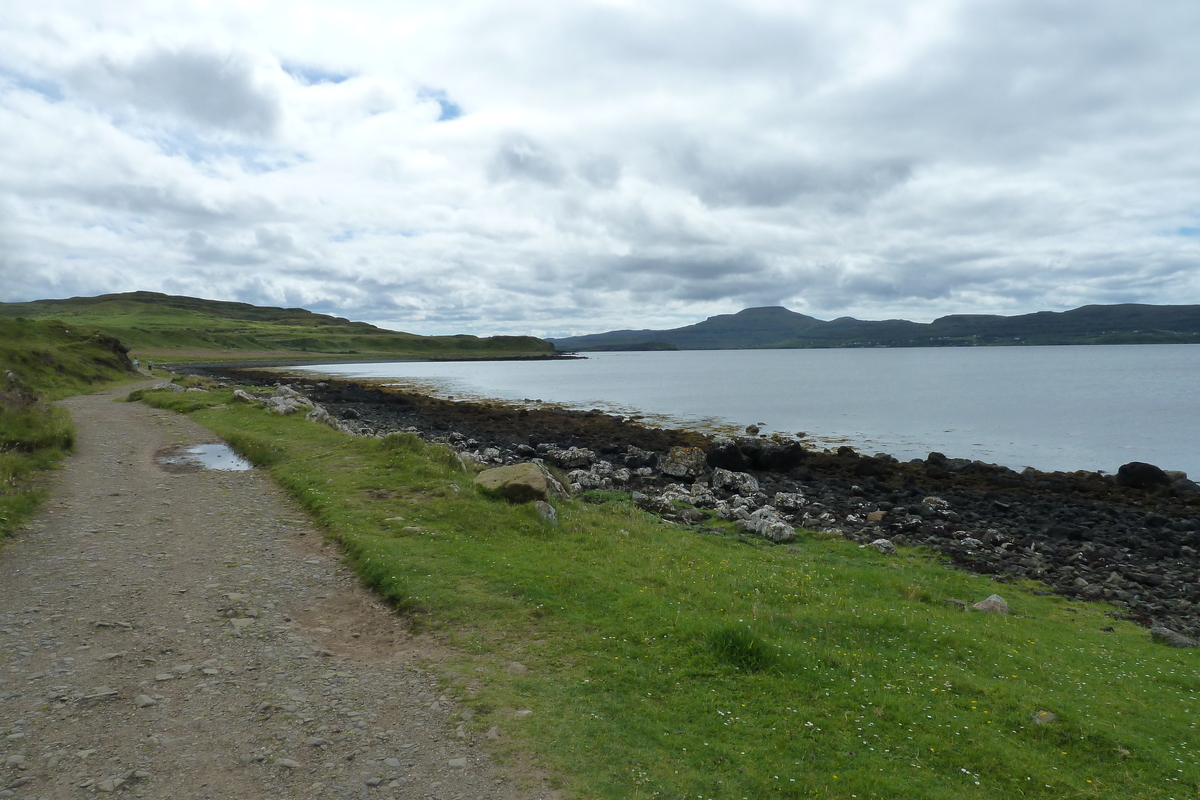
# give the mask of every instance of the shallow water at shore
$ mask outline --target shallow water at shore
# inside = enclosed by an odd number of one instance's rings
[[[849,444],[865,452],[887,452],[901,458],[924,457],[930,450],[1022,468],[1115,471],[1120,464],[1138,460],[1200,476],[1200,345],[1116,346],[718,351],[596,353],[583,360],[515,362],[424,362],[319,365],[302,370],[349,377],[381,379],[447,396],[542,402],[650,415],[681,424],[697,425],[765,423],[763,432],[803,433],[817,445]]]

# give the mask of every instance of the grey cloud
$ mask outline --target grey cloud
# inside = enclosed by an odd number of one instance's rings
[[[584,158],[578,164],[576,171],[587,182],[599,188],[611,188],[616,185],[621,176],[622,168],[620,162],[611,156],[598,155]]]
[[[1197,95],[1193,70],[1178,68],[1194,45],[1194,33],[1200,26],[1200,5],[1168,2],[1149,14],[1145,8],[1116,0],[991,0],[962,9],[955,34],[919,54],[903,69],[858,91],[841,95],[825,108],[838,128],[856,141],[872,135],[871,126],[885,124],[892,142],[934,155],[979,158],[1010,163],[1028,162],[1090,140],[1123,133],[1139,135],[1159,128],[1163,113],[1173,106],[1195,104]]]
[[[489,167],[489,175],[494,181],[511,180],[526,180],[553,186],[561,183],[566,175],[566,171],[557,155],[532,139],[524,136],[510,136],[497,147]]]
[[[608,262],[604,271],[622,275],[639,275],[696,281],[708,281],[730,277],[744,278],[763,272],[767,267],[760,258],[752,254],[739,254],[730,256],[706,257],[699,255],[674,255],[662,257],[630,256],[614,259]]]
[[[103,106],[130,106],[144,112],[176,116],[207,128],[263,136],[273,134],[282,116],[281,102],[274,92],[256,82],[253,66],[247,58],[235,53],[224,54],[197,48],[178,50],[152,50],[127,63],[105,58],[79,66],[70,76],[74,92]]]
[[[296,247],[294,239],[291,234],[260,227],[255,230],[256,243],[259,247],[265,250],[282,253],[294,252]]]
[[[262,264],[266,261],[265,256],[246,247],[222,245],[216,242],[206,233],[194,230],[185,237],[183,244],[184,249],[196,263],[228,264],[245,266]]]
[[[543,50],[545,42],[570,42],[568,47],[552,48],[558,63],[559,79],[571,83],[587,79],[599,69],[604,77],[616,71],[624,81],[664,80],[699,90],[709,75],[720,75],[726,80],[766,69],[783,81],[799,76],[810,80],[828,65],[834,45],[820,27],[787,9],[773,11],[751,8],[748,4],[705,0],[699,2],[642,4],[638,6],[598,4],[570,7],[539,25],[514,25],[511,15],[478,19],[475,34],[481,38],[501,38],[504,42],[517,41],[530,51]]]
[[[786,292],[784,274],[757,255],[749,252],[719,254],[682,252],[657,256],[645,255],[598,259],[573,281],[572,289],[578,302],[586,306],[593,302],[588,296],[598,292],[623,294],[641,305],[669,302],[704,302],[723,299],[738,301],[751,305],[774,304]]]
[[[177,185],[156,185],[144,183],[126,185],[116,184],[74,187],[60,187],[56,194],[63,196],[73,195],[87,204],[110,211],[122,211],[185,222],[191,224],[238,220],[246,209],[223,207],[203,202]]]
[[[661,150],[663,162],[675,180],[692,191],[707,205],[720,207],[741,206],[775,207],[801,200],[841,211],[857,209],[863,203],[905,182],[912,174],[914,166],[911,160],[897,158],[877,159],[831,155],[820,158],[780,155],[769,146],[749,140],[738,147],[693,142],[679,142]]]

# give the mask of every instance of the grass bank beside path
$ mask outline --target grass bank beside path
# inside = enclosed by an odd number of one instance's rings
[[[47,402],[137,378],[116,341],[93,331],[73,329],[61,323],[0,318],[0,540],[12,534],[36,509],[45,496],[39,481],[44,471],[55,467],[74,446],[74,434],[68,414]],[[11,371],[18,381],[9,383],[5,374]]]
[[[670,526],[611,493],[556,502],[559,522],[551,526],[529,506],[514,506],[479,492],[453,453],[406,434],[366,440],[234,402],[228,389],[206,393],[143,392],[143,401],[188,412],[277,479],[343,547],[361,575],[420,629],[446,638],[463,654],[457,662],[431,666],[461,688],[480,731],[499,726],[498,745],[535,751],[581,797],[612,798],[1087,798],[1195,798],[1200,790],[1200,653],[1153,644],[1144,629],[1105,617],[1106,606],[1076,602],[954,570],[927,553],[906,548],[891,558],[842,540],[803,534],[792,547]],[[1013,617],[970,612],[947,600],[977,601],[998,590],[1014,610]]]

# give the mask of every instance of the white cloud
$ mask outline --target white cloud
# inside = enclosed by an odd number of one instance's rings
[[[420,332],[573,332],[677,324],[751,305],[782,303],[815,316],[928,318],[957,311],[1014,313],[1100,302],[1200,303],[1200,158],[1191,141],[1200,112],[1200,70],[1192,56],[1200,8],[1180,0],[1136,7],[1114,0],[756,2],[404,3],[91,3],[49,0],[0,8],[0,278],[6,300],[142,289],[305,307]]]

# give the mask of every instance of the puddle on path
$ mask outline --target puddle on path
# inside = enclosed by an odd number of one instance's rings
[[[176,472],[196,471],[200,469],[206,469],[226,471],[243,471],[252,469],[252,464],[239,456],[225,443],[188,446],[178,445],[160,450],[155,455],[156,462],[167,471]]]

